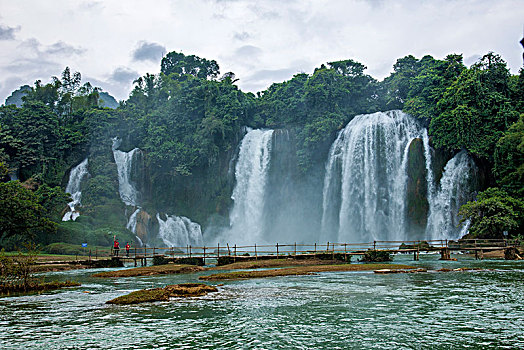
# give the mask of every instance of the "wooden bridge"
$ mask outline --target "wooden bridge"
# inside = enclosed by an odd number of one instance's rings
[[[503,251],[506,259],[522,259],[518,254],[517,247],[519,243],[515,240],[501,239],[466,239],[455,241],[441,240],[419,241],[376,241],[364,243],[338,243],[328,242],[324,244],[302,244],[246,245],[240,246],[227,244],[223,245],[197,247],[189,245],[184,247],[132,247],[127,255],[125,249],[120,249],[117,254],[113,249],[111,253],[113,260],[134,262],[134,265],[147,265],[147,259],[163,259],[177,263],[200,265],[205,265],[207,261],[211,261],[219,265],[223,265],[239,261],[243,261],[284,258],[299,259],[329,259],[347,261],[354,255],[363,255],[369,251],[380,251],[392,254],[413,254],[413,260],[419,260],[420,252],[440,254],[440,260],[451,260],[451,252],[459,252],[469,254],[474,254],[476,259],[483,259],[485,252],[498,251]]]

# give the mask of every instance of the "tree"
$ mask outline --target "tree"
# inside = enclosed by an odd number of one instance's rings
[[[37,202],[41,205],[46,217],[51,220],[56,221],[61,221],[62,213],[68,202],[72,201],[71,200],[70,196],[62,190],[59,186],[51,187],[44,183],[38,187],[38,188],[34,193],[36,197]]]
[[[177,74],[181,76],[186,75],[192,75],[196,77],[204,79],[215,78],[219,75],[219,66],[216,61],[204,59],[194,55],[187,56],[183,54],[174,51],[167,54],[161,61],[161,72],[166,75],[169,75],[173,73]]]
[[[512,125],[504,135],[496,144],[495,153],[494,157],[495,161],[494,173],[496,177],[497,183],[499,185],[513,195],[522,198],[524,197],[524,114],[521,114],[519,121]]]
[[[34,237],[37,233],[42,231],[50,233],[56,230],[55,224],[46,218],[44,214],[43,207],[38,203],[38,199],[32,191],[22,186],[19,181],[10,181],[5,183],[0,183],[0,240],[2,240],[17,235],[24,237],[27,239]]]
[[[518,119],[518,114],[511,102],[508,88],[509,72],[505,64],[499,57],[490,53],[482,58],[479,62],[467,70],[462,71],[458,78],[447,88],[442,98],[438,101],[437,106],[440,113],[431,120],[429,132],[435,146],[450,151],[456,151],[464,148],[470,153],[478,157],[492,162],[495,145],[506,129]]]
[[[480,193],[475,201],[471,201],[467,203],[460,208],[459,213],[462,217],[462,223],[466,220],[470,220],[469,233],[475,237],[484,238],[503,238],[503,232],[507,231],[513,234],[519,233],[524,226],[524,201],[511,197],[504,191],[497,188],[490,188]]]

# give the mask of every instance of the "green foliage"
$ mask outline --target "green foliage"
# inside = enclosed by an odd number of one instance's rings
[[[352,60],[346,60],[328,63],[329,67],[323,65],[310,76],[306,74],[297,74],[289,81],[272,85],[262,93],[257,101],[257,113],[254,121],[268,127],[275,128],[295,128],[299,129],[296,148],[300,169],[305,173],[324,156],[336,133],[355,115],[377,111],[379,102],[376,95],[378,87],[377,82],[369,76],[364,74],[365,66]]]
[[[497,55],[489,53],[468,70],[464,70],[446,91],[437,104],[440,114],[431,120],[430,131],[435,146],[449,151],[458,150],[465,148],[469,153],[492,162],[495,144],[507,128],[518,119],[518,115],[509,98],[509,72],[504,61]]]
[[[161,265],[165,265],[169,263],[169,260],[165,257],[162,255],[157,255],[153,257],[153,264],[154,266]]]
[[[37,233],[54,233],[56,229],[55,224],[46,217],[42,205],[39,204],[37,196],[30,190],[23,187],[19,181],[12,181],[5,183],[0,183],[0,244],[3,244],[2,240],[16,235],[24,237],[27,239],[33,238]]]
[[[52,83],[42,85],[40,80],[36,80],[34,88],[30,90],[26,90],[27,95],[21,98],[25,103],[32,102],[40,102],[51,108],[57,115],[67,119],[71,119],[74,113],[84,109],[94,108],[98,107],[99,99],[99,94],[100,88],[95,88],[88,82],[81,86],[81,75],[78,71],[71,74],[69,67],[66,67],[62,73],[61,79],[52,76]]]
[[[524,114],[521,114],[519,121],[512,125],[496,145],[494,158],[495,162],[494,172],[496,176],[497,182],[501,187],[517,198],[524,198]]]
[[[41,205],[45,214],[48,219],[55,221],[60,221],[65,207],[71,200],[70,196],[63,191],[61,187],[57,186],[55,187],[51,187],[44,183],[35,191],[35,195],[39,204]]]
[[[167,54],[161,61],[161,72],[166,75],[175,74],[179,76],[187,75],[191,75],[201,79],[216,78],[219,73],[219,67],[216,61],[204,59],[194,55],[185,55],[174,51]]]
[[[90,252],[93,258],[97,253],[98,257],[107,257],[111,256],[111,245],[92,245],[88,244],[88,247],[85,248],[81,246],[81,243],[74,244],[61,242],[56,242],[43,247],[42,252],[50,254],[69,255],[88,256]]]
[[[181,79],[176,74],[155,76],[147,75],[137,80],[136,86],[122,111],[128,126],[129,134],[135,145],[147,152],[149,165],[159,180],[178,175],[189,176],[195,167],[208,165],[215,162],[220,152],[229,150],[232,146],[232,140],[237,140],[242,126],[250,123],[254,101],[252,95],[243,93],[233,84],[231,79],[224,79],[220,81],[208,80],[199,73],[193,74],[194,66],[183,67],[187,62],[181,59],[182,54],[170,53],[165,59],[176,54],[179,59],[177,63],[186,75]],[[192,62],[193,58],[187,58]],[[168,73],[171,71],[162,69]]]
[[[376,250],[367,250],[361,258],[360,261],[363,262],[384,262],[393,261],[389,252]]]
[[[111,138],[118,136],[123,140],[120,149],[127,151],[137,147],[144,151],[140,162],[142,177],[135,182],[144,185],[144,206],[154,210],[173,210],[175,196],[177,212],[204,221],[212,212],[227,215],[232,184],[225,174],[242,136],[244,126],[291,129],[296,153],[293,162],[302,172],[302,176],[319,176],[312,169],[321,169],[330,145],[337,134],[355,115],[400,107],[428,126],[432,145],[442,153],[465,149],[484,165],[488,182],[498,184],[514,198],[523,197],[523,121],[517,117],[523,112],[524,90],[524,70],[511,77],[505,63],[497,54],[489,53],[469,69],[463,65],[461,55],[448,55],[443,61],[426,55],[420,59],[411,56],[400,58],[393,67],[394,72],[381,83],[364,73],[366,66],[351,59],[331,62],[318,68],[311,74],[299,73],[286,82],[274,84],[257,96],[240,91],[234,84],[237,80],[231,71],[218,78],[220,68],[215,61],[171,51],[162,59],[160,75],[147,74],[137,80],[130,97],[115,110],[99,108],[108,95],[87,83],[81,86],[81,75],[66,68],[59,78],[55,77],[47,85],[38,80],[33,87],[26,86],[15,97],[25,94],[22,104],[0,107],[0,181],[7,181],[6,170],[17,173],[22,181],[31,182],[36,192],[20,188],[20,184],[2,185],[1,190],[19,197],[10,203],[13,214],[0,207],[0,222],[24,221],[22,213],[42,224],[38,227],[9,229],[1,242],[12,246],[32,235],[42,242],[64,241],[74,243],[83,240],[107,244],[107,231],[117,232],[119,236],[133,238],[125,228],[124,206],[119,198],[117,173],[111,150]],[[69,170],[87,156],[90,176],[82,185],[82,214],[78,222],[60,223],[58,235],[47,235],[44,226],[59,220],[67,198],[59,186],[64,187]],[[517,206],[509,205],[505,195],[497,195],[480,202],[493,220],[480,224],[494,227],[478,234],[496,235],[500,227],[521,227]],[[409,211],[410,219],[421,217],[426,210],[426,184],[416,181],[424,171],[419,145],[418,157],[410,156]],[[14,207],[18,200],[24,203]]]
[[[34,245],[26,245],[26,252],[24,253],[18,250],[18,254],[14,256],[7,256],[2,248],[0,252],[0,292],[13,289],[27,288],[33,281],[34,277],[32,269],[32,266],[36,260],[36,257],[38,253]]]
[[[495,188],[490,188],[485,191],[480,193],[475,201],[468,202],[460,208],[459,215],[463,216],[461,221],[470,220],[470,225],[469,232],[473,237],[486,238],[503,238],[503,232],[507,231],[513,235],[521,232],[524,227],[524,201],[511,197],[505,191]]]

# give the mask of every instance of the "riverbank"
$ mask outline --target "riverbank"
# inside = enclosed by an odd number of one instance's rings
[[[23,285],[8,285],[0,286],[0,295],[6,295],[24,293],[29,293],[50,291],[68,287],[76,287],[81,285],[80,283],[72,281],[66,281],[62,282],[56,281],[50,282],[31,282],[27,284]]]

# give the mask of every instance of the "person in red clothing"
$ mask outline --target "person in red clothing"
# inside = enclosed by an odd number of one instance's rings
[[[125,246],[126,250],[126,256],[129,257],[129,254],[130,246],[128,242],[127,241]]]
[[[117,239],[115,237],[114,244],[114,248],[113,246],[115,256],[119,257],[119,243]]]

